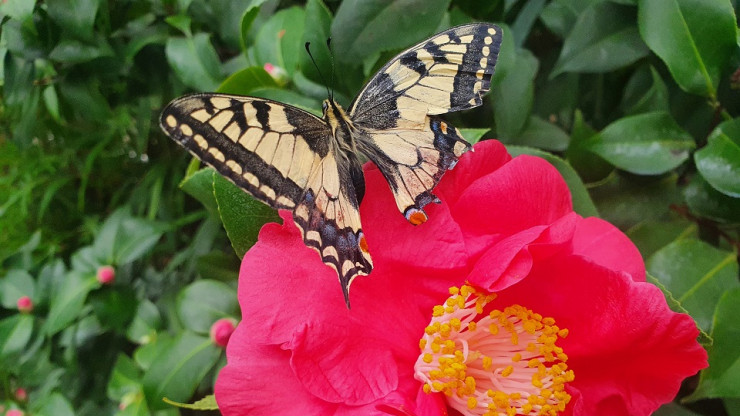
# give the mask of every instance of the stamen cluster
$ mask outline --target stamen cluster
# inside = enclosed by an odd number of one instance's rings
[[[519,305],[508,306],[502,310],[489,310],[485,306],[495,299],[496,295],[483,293],[468,285],[450,288],[450,296],[445,303],[434,307],[432,320],[420,342],[421,353],[415,365],[415,378],[424,383],[424,392],[440,392],[446,395],[448,404],[466,416],[483,415],[489,416],[544,415],[554,416],[563,411],[571,398],[564,386],[575,378],[573,371],[568,369],[566,362],[568,357],[555,342],[567,336],[569,330],[558,328],[553,318],[545,317]]]

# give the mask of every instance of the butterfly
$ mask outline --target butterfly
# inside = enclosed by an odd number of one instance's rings
[[[211,93],[189,95],[173,100],[163,111],[160,124],[166,134],[252,196],[274,208],[290,210],[307,246],[315,250],[324,263],[336,271],[348,308],[350,285],[357,276],[370,274],[373,265],[358,211],[366,189],[359,152],[376,164],[390,186],[398,209],[411,224],[418,225],[428,220],[423,207],[432,202],[441,202],[432,192],[446,171],[453,168],[463,153],[471,148],[457,129],[441,119],[439,115],[480,106],[484,94],[489,90],[502,39],[501,29],[493,24],[473,23],[445,30],[405,50],[393,58],[371,78],[345,111],[331,96],[323,102],[322,118],[295,107],[268,99]]]

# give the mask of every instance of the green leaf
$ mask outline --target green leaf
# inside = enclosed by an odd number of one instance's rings
[[[187,37],[191,37],[192,33],[191,28],[192,20],[189,16],[180,14],[178,15],[168,16],[165,20],[169,25],[177,29],[183,33]]]
[[[613,171],[613,167],[602,158],[594,154],[588,150],[590,141],[599,133],[586,123],[580,110],[576,110],[574,118],[570,141],[566,152],[567,160],[579,174],[585,182],[595,182],[603,180]]]
[[[34,414],[40,416],[75,416],[76,414],[69,401],[59,393],[54,392],[43,400],[39,408]]]
[[[140,380],[142,375],[141,369],[136,365],[135,361],[124,354],[119,354],[107,384],[107,397],[114,401],[121,402],[126,395],[133,394],[141,390]]]
[[[726,291],[719,301],[714,318],[714,325],[712,333],[713,343],[709,351],[709,368],[703,370],[700,375],[699,385],[692,395],[685,399],[689,401],[705,398],[727,397],[740,398],[740,347],[740,322],[737,318],[740,314],[740,289],[736,288]]]
[[[196,410],[218,410],[218,405],[215,398],[215,395],[209,395],[191,404],[175,402],[164,397],[165,402],[171,405],[182,408],[186,408]]]
[[[254,198],[214,171],[213,178],[213,186],[220,216],[232,245],[238,257],[242,258],[245,252],[256,242],[259,231],[266,222],[278,221],[279,217],[273,209]]]
[[[240,45],[243,51],[246,51],[248,44],[248,35],[253,23],[259,14],[260,10],[260,6],[268,0],[251,0],[249,5],[242,15],[240,23]]]
[[[729,0],[639,0],[638,5],[638,25],[641,36],[652,51],[664,61],[676,81],[684,91],[714,98],[723,68],[737,46],[736,20],[732,5]]]
[[[110,45],[103,39],[98,39],[88,42],[79,41],[75,39],[64,39],[59,42],[49,54],[49,58],[56,61],[68,64],[76,64],[88,62],[103,57],[112,57],[114,52]]]
[[[463,138],[469,143],[474,144],[482,140],[485,134],[490,131],[490,129],[484,128],[460,128],[459,130]]]
[[[731,197],[740,197],[740,117],[720,124],[709,137],[707,146],[698,151],[694,155],[697,168],[707,182],[715,189]]]
[[[216,171],[212,168],[208,167],[199,170],[185,177],[179,185],[181,189],[199,201],[212,213],[216,213],[218,208],[213,191],[213,175]]]
[[[698,237],[698,228],[695,223],[680,219],[682,220],[664,221],[644,221],[629,229],[626,233],[629,238],[637,247],[644,258],[647,258],[657,251],[675,240]]]
[[[260,66],[269,63],[285,70],[291,78],[298,67],[300,56],[305,50],[302,42],[305,18],[305,11],[297,6],[279,11],[269,18],[259,30],[255,40],[255,56]]]
[[[589,195],[588,191],[578,175],[568,162],[550,153],[533,148],[513,145],[506,145],[507,149],[512,156],[525,154],[542,157],[554,166],[561,174],[570,189],[574,211],[585,217],[589,217],[593,216],[598,217],[599,213]]]
[[[503,27],[503,42],[492,81],[492,89],[491,98],[494,110],[494,119],[498,136],[504,141],[513,143],[524,144],[517,140],[519,135],[524,129],[531,113],[534,96],[534,79],[538,71],[539,63],[536,57],[529,50],[515,48],[513,39],[508,28]]]
[[[27,296],[36,302],[35,291],[35,285],[33,277],[24,270],[14,269],[10,269],[0,280],[0,303],[5,309],[17,309],[17,302],[22,296]]]
[[[58,24],[65,32],[83,40],[92,40],[93,36],[93,27],[100,2],[99,0],[55,0],[47,4],[48,16]]]
[[[700,216],[721,222],[728,223],[740,223],[740,199],[731,197],[717,191],[706,182],[701,175],[696,175],[685,189],[684,192],[686,202],[692,212]]]
[[[327,73],[332,66],[332,59],[329,51],[326,47],[326,42],[331,36],[331,30],[332,16],[330,11],[324,3],[320,0],[310,0],[306,3],[305,14],[305,21],[304,26],[310,29],[304,31],[302,43],[310,42],[312,47],[311,51],[319,69]],[[310,80],[322,84],[332,81],[322,79],[321,75],[311,61],[310,56],[306,53],[300,53],[299,65],[302,73]]]
[[[217,92],[227,94],[248,95],[255,89],[267,87],[278,87],[278,85],[272,77],[262,67],[249,67],[233,74],[224,81],[219,87]]]
[[[81,317],[82,312],[85,300],[89,292],[95,287],[99,285],[94,276],[83,274],[74,270],[68,273],[58,292],[52,296],[50,310],[44,326],[44,332],[48,335],[52,335],[67,327],[72,322]]]
[[[627,66],[650,53],[647,47],[641,40],[637,29],[634,25],[635,15],[634,8],[619,5],[609,2],[597,2],[580,14],[576,20],[575,25],[566,38],[559,58],[550,76],[551,78],[563,72],[576,72],[603,73]]]
[[[356,66],[367,56],[379,52],[404,48],[433,34],[448,8],[450,0],[427,0],[422,5],[416,0],[398,0],[390,2],[385,0],[346,0],[340,4],[332,24],[332,36],[336,60]]]
[[[617,167],[631,173],[643,175],[655,175],[667,172],[684,162],[695,145],[692,137],[679,126],[667,112],[656,112],[622,118],[607,126],[600,134],[589,141],[588,148],[592,151]]]
[[[711,328],[715,306],[722,295],[729,288],[740,287],[738,280],[738,266],[736,258],[733,253],[717,249],[699,240],[689,239],[683,239],[668,245],[655,253],[646,261],[646,269],[665,286],[697,322],[698,326],[707,333]]]
[[[163,226],[156,222],[133,217],[126,208],[121,208],[113,213],[105,222],[97,236],[93,245],[99,261],[117,265],[122,265],[138,259],[149,252],[152,247],[157,243],[163,232]]]
[[[586,7],[594,2],[591,0],[553,0],[546,5],[540,15],[540,18],[549,30],[561,38],[565,38],[575,25],[576,20]]]
[[[723,399],[724,405],[726,411],[729,416],[740,416],[740,399],[727,398]]]
[[[128,339],[136,343],[145,344],[149,342],[155,337],[157,329],[161,326],[161,317],[156,305],[147,299],[143,299],[139,303],[133,319],[126,333]]]
[[[199,33],[191,37],[184,38],[180,37],[168,39],[165,50],[168,62],[170,66],[181,80],[188,86],[197,90],[213,91],[217,89],[222,77],[220,71],[220,64],[217,53],[211,44],[208,35],[204,33]]]
[[[239,262],[237,257],[233,255],[225,253],[219,250],[213,251],[207,254],[200,256],[196,266],[199,274],[205,278],[212,279],[224,282],[232,282],[238,279]]]
[[[635,72],[626,85],[622,99],[621,107],[626,115],[634,115],[657,111],[670,111],[668,90],[660,75],[653,66],[643,66]]]
[[[696,413],[685,408],[675,403],[671,402],[666,404],[662,406],[651,415],[654,416],[700,416],[700,414]]]
[[[561,128],[554,124],[544,120],[533,114],[529,119],[524,129],[512,142],[519,145],[534,147],[552,151],[562,151],[567,148],[570,138]]]
[[[26,346],[31,339],[33,332],[34,321],[32,316],[23,314],[17,314],[1,320],[0,321],[0,359],[0,368],[8,369],[4,363],[11,363],[10,356],[23,352]]]
[[[189,332],[183,332],[165,349],[161,350],[144,376],[143,383],[148,403],[153,410],[164,409],[168,406],[163,400],[164,397],[181,402],[189,399],[203,378],[212,368],[221,354],[221,350],[212,343],[209,338],[198,336]]]
[[[35,1],[27,0],[11,0],[3,3],[2,9],[2,13],[7,16],[22,22],[30,18],[34,10]]]
[[[663,219],[669,213],[670,205],[681,203],[681,198],[677,191],[677,176],[673,174],[658,177],[642,176],[635,176],[614,173],[594,187],[590,188],[590,193],[602,217],[621,229],[627,229],[643,221]]]
[[[177,304],[178,317],[185,328],[200,334],[208,334],[213,323],[222,318],[238,316],[239,305],[236,292],[232,287],[217,281],[204,279],[195,282],[188,286],[178,295]]]

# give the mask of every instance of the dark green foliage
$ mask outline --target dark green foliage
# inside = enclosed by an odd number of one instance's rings
[[[711,367],[681,390],[687,400],[662,407],[660,415],[724,414],[740,415],[740,358],[738,354],[738,252],[740,248],[740,51],[737,34],[736,2],[729,0],[398,0],[293,1],[261,0],[57,0],[51,1],[7,0],[0,9],[0,408],[22,408],[33,415],[174,415],[194,412],[169,406],[161,397],[184,403],[207,396],[225,357],[208,339],[209,324],[222,317],[239,317],[235,291],[239,256],[255,242],[260,225],[277,217],[211,170],[202,170],[156,126],[159,112],[169,100],[190,91],[215,91],[271,98],[317,112],[329,86],[346,106],[370,75],[398,51],[444,28],[477,20],[496,22],[504,28],[504,41],[492,87],[481,108],[448,117],[471,142],[498,137],[513,153],[543,156],[561,172],[571,188],[576,212],[600,216],[624,229],[644,254],[648,268],[674,308],[690,312],[706,335]],[[117,280],[104,286],[95,279],[98,266],[114,265]],[[31,313],[18,313],[15,301],[29,295],[35,307]],[[18,386],[30,392],[27,402],[15,398]],[[319,71],[303,50],[309,41]],[[331,35],[334,63],[325,45]],[[213,408],[208,398],[194,408]]]

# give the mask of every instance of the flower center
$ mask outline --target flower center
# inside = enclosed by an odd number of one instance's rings
[[[466,416],[483,415],[489,416],[542,415],[554,416],[563,411],[571,398],[564,386],[575,378],[573,371],[566,368],[567,355],[555,343],[568,335],[568,330],[557,327],[553,318],[545,317],[517,304],[484,314],[484,307],[497,296],[483,293],[466,284],[460,288],[453,287],[445,304],[434,307],[432,320],[420,342],[421,353],[415,365],[415,378],[424,383],[424,392],[440,392],[446,395],[448,405]]]

